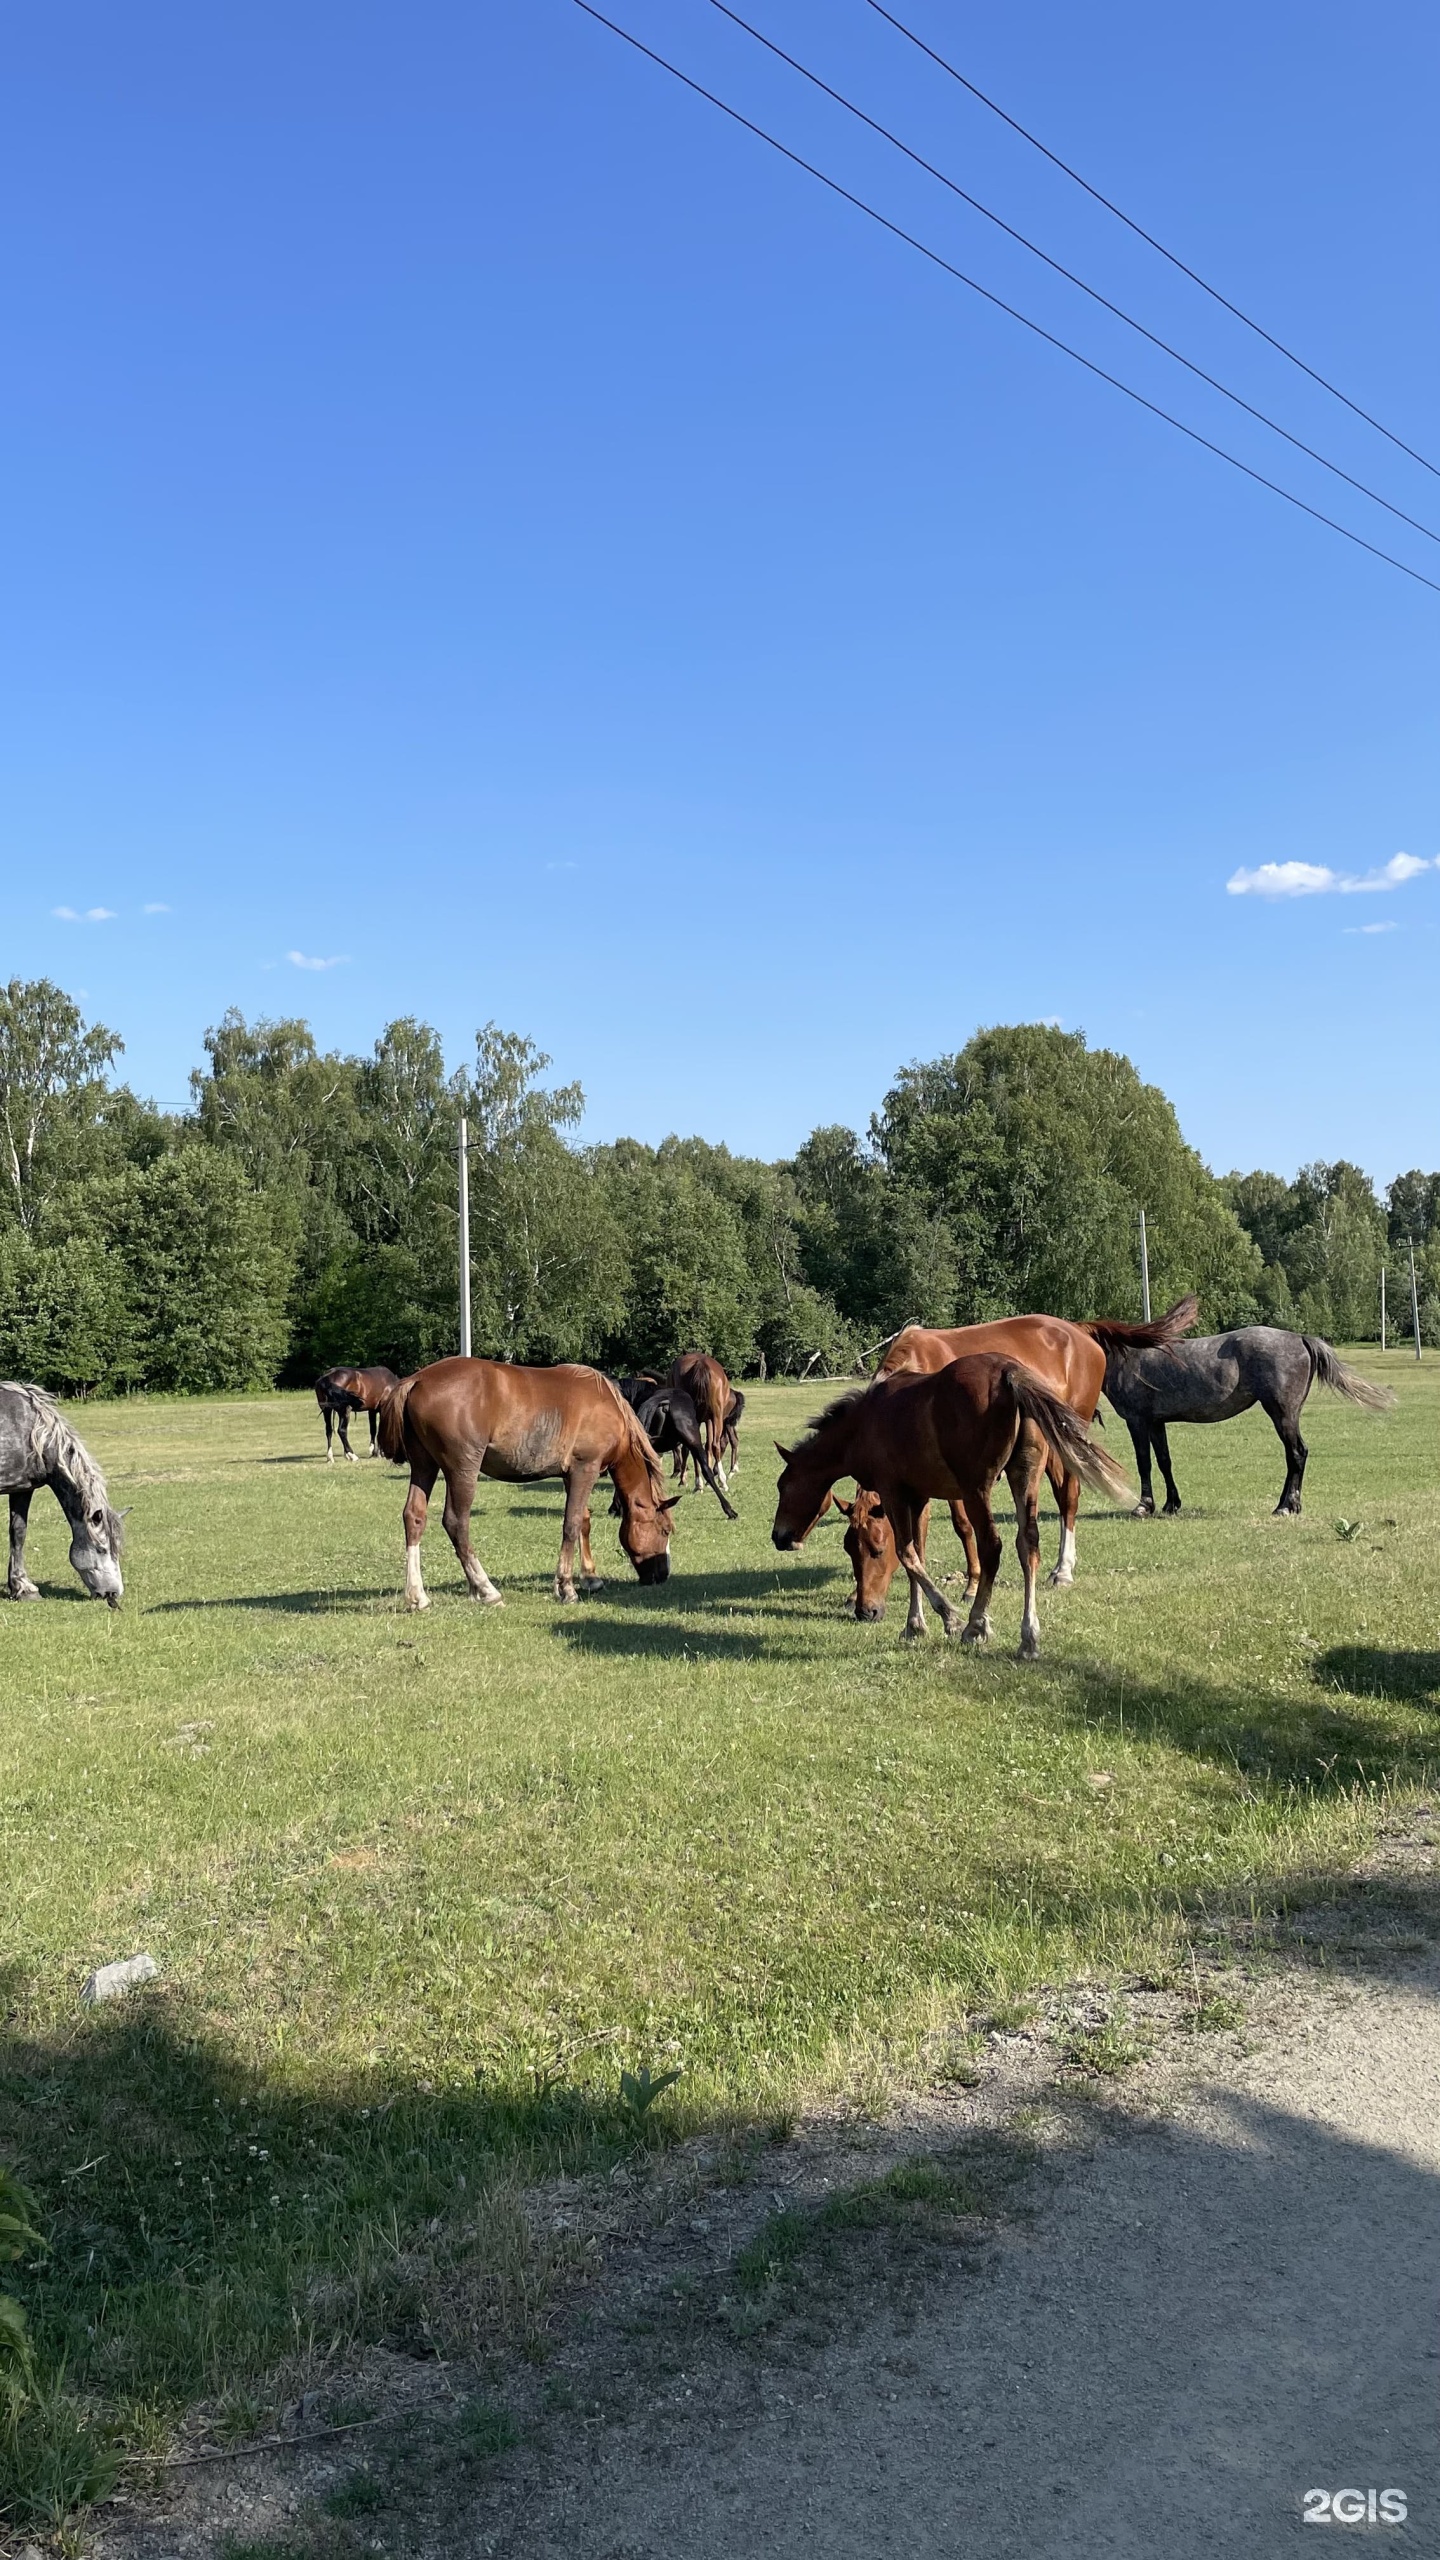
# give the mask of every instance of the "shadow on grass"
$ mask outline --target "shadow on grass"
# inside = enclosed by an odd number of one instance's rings
[[[1370,1698],[1414,1702],[1440,1710],[1440,1652],[1405,1651],[1369,1646],[1335,1646],[1316,1656],[1312,1674],[1317,1683]]]
[[[187,1598],[149,1604],[145,1615],[175,1614],[235,1610],[307,1615],[372,1611],[377,1603],[400,1600],[400,1585],[371,1588],[322,1588],[284,1593]]]

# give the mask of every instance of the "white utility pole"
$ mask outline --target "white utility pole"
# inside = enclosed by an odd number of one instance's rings
[[[471,1301],[468,1130],[467,1119],[462,1115],[459,1122],[458,1157],[459,1232],[459,1286],[460,1356],[468,1358],[471,1354]]]
[[[1145,1210],[1141,1208],[1139,1212],[1139,1233],[1142,1297],[1143,1321],[1148,1324],[1151,1320],[1151,1301],[1147,1235]]]
[[[1415,1357],[1418,1362],[1421,1358],[1421,1342],[1414,1241],[1413,1237],[1409,1242],[1410,1287],[1412,1310],[1412,1321]]]

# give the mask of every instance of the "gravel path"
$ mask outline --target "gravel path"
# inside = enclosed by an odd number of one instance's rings
[[[919,2317],[902,2326],[890,2309],[799,2369],[770,2367],[741,2416],[718,2400],[609,2431],[594,2457],[577,2458],[509,2530],[464,2545],[535,2560],[720,2560],[824,2552],[828,2559],[1042,2560],[1042,2555],[1267,2560],[1303,2543],[1306,2491],[1403,2491],[1409,2522],[1351,2528],[1408,2549],[1440,2553],[1440,1958],[1434,1951],[1381,1979],[1303,1991],[1278,2029],[1059,2171],[1032,2223],[998,2242],[981,2277],[963,2263],[927,2291]]]

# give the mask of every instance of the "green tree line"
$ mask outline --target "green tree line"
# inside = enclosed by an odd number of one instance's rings
[[[1183,1139],[1172,1105],[1122,1057],[1045,1025],[979,1032],[957,1055],[901,1069],[864,1136],[840,1125],[815,1130],[792,1160],[770,1164],[694,1137],[581,1145],[582,1090],[544,1082],[548,1060],[525,1036],[487,1024],[453,1067],[432,1027],[407,1016],[385,1026],[368,1056],[321,1053],[304,1021],[225,1019],[207,1034],[188,1112],[161,1113],[117,1078],[124,1043],[49,981],[12,981],[0,997],[0,1369],[67,1393],[202,1392],[307,1382],[331,1362],[383,1360],[405,1372],[457,1347],[457,1124],[470,1123],[473,1343],[485,1354],[525,1360],[587,1359],[621,1371],[703,1343],[736,1372],[840,1371],[906,1320],[955,1323],[1030,1307],[1072,1316],[1138,1314],[1137,1210],[1147,1209],[1155,1303],[1197,1289],[1207,1326],[1270,1320],[1353,1340],[1378,1332],[1380,1264],[1389,1261],[1393,1307],[1408,1299],[1407,1239],[1417,1240],[1427,1336],[1440,1341],[1440,1174],[1404,1174],[1381,1203],[1366,1176],[1348,1163],[1308,1166],[1291,1184],[1263,1171],[1216,1179]]]

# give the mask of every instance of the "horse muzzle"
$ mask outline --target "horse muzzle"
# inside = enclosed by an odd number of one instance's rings
[[[854,1613],[858,1622],[873,1623],[883,1620],[885,1613],[884,1604],[863,1606],[857,1600]]]
[[[640,1560],[636,1566],[637,1577],[643,1585],[654,1586],[667,1582],[670,1572],[670,1561],[667,1552]]]
[[[792,1532],[780,1530],[778,1527],[772,1531],[772,1543],[779,1552],[794,1552],[800,1542]]]

